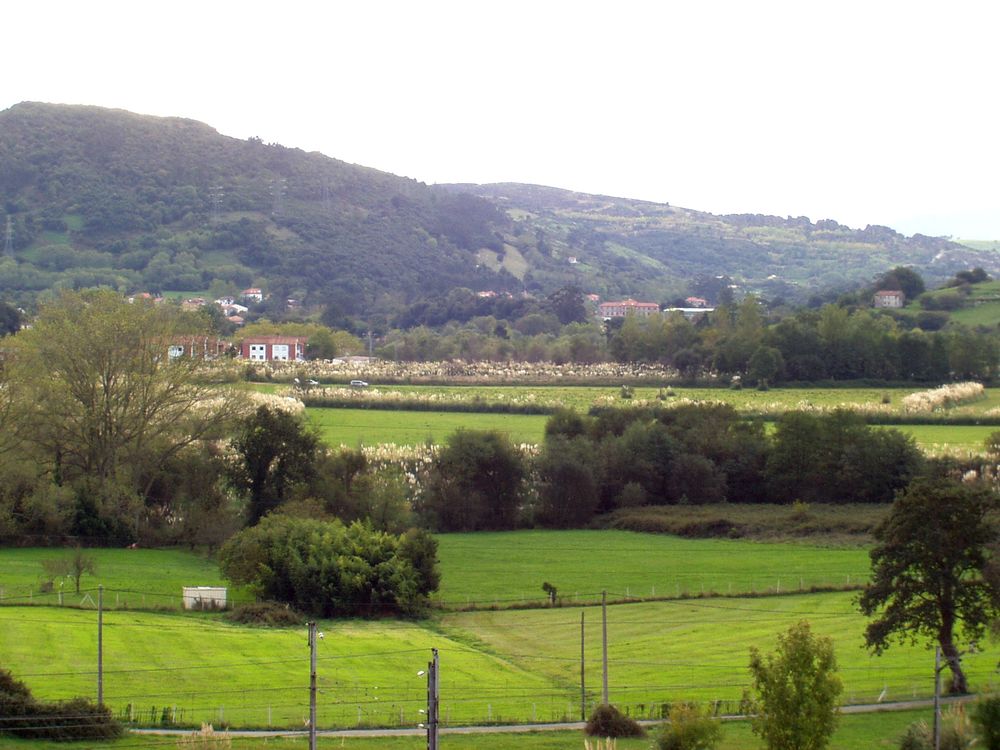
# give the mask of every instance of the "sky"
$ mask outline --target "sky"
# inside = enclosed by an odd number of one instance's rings
[[[238,139],[253,136],[427,182],[521,182],[661,202],[716,213],[761,213],[837,220],[854,228],[881,223],[902,232],[971,239],[1000,239],[1000,193],[993,182],[1000,173],[1000,51],[996,46],[1000,3],[873,0],[726,1],[546,0],[381,1],[131,0],[32,0],[2,7],[0,110],[24,100],[114,107],[145,114],[193,118]]]

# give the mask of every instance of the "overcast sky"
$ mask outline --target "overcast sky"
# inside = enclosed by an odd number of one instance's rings
[[[302,2],[98,0],[36,1],[3,5],[0,110],[22,100],[90,104],[202,120],[228,136],[261,138],[433,183],[517,181],[656,201],[718,213],[763,213],[835,219],[854,227],[883,223],[904,232],[1000,240],[1000,202],[994,180],[1000,173],[1000,50],[997,45],[1000,4],[994,2],[704,1],[667,2],[516,0]]]

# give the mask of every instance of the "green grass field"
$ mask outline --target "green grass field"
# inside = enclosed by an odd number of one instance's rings
[[[585,621],[585,688],[589,705],[600,700],[601,672],[600,608],[569,608],[451,614],[434,623],[340,621],[319,623],[325,637],[318,648],[319,718],[321,727],[369,725],[412,726],[419,722],[426,689],[418,671],[425,668],[432,647],[439,649],[441,669],[441,716],[445,724],[575,720],[580,710],[580,619]],[[620,605],[608,607],[609,691],[611,701],[638,717],[657,715],[663,702],[681,700],[716,702],[722,712],[734,710],[748,681],[749,647],[773,650],[777,634],[799,619],[809,619],[816,631],[834,639],[846,703],[926,697],[932,692],[933,652],[922,646],[893,646],[883,657],[872,657],[862,647],[863,618],[855,611],[852,594],[832,593],[749,599],[717,599]],[[183,722],[231,722],[234,726],[301,726],[308,695],[308,652],[304,629],[270,631],[230,626],[206,619],[153,613],[107,612],[104,630],[104,700],[115,709],[158,722],[166,706]],[[95,613],[76,610],[0,607],[0,647],[5,665],[44,699],[95,694]],[[994,646],[965,660],[973,689],[984,690],[994,678],[998,649]]]
[[[543,600],[542,582],[552,583],[567,603],[598,601],[604,589],[612,599],[670,597],[686,595],[783,592],[822,586],[856,585],[867,578],[869,564],[866,550],[857,546],[839,548],[793,543],[763,543],[741,540],[687,539],[666,535],[610,530],[534,531],[524,531],[438,535],[442,586],[435,599],[449,607],[537,604]],[[97,562],[96,575],[85,574],[81,580],[82,596],[74,595],[72,581],[63,581],[63,605],[95,607],[97,585],[104,585],[106,609],[179,609],[182,586],[226,585],[214,561],[183,550],[88,549]],[[0,586],[5,604],[59,604],[58,591],[41,594],[42,560],[68,554],[58,549],[13,549],[0,550]],[[230,592],[230,600],[246,601],[249,595],[239,590]],[[792,512],[775,507],[774,513]]]
[[[542,582],[552,583],[567,603],[600,601],[601,592],[607,590],[611,599],[669,597],[716,592],[722,594],[797,590],[810,587],[856,585],[866,580],[870,567],[867,551],[861,548],[828,548],[790,543],[762,543],[738,540],[684,539],[673,536],[609,530],[580,530],[572,531],[526,531],[437,535],[442,582],[439,600],[454,608],[474,603],[484,606],[543,601]]]
[[[323,441],[330,446],[345,445],[351,447],[389,443],[400,445],[419,445],[429,442],[442,444],[450,434],[460,429],[496,430],[508,435],[514,443],[540,444],[543,440],[547,416],[449,412],[399,411],[364,409],[307,408],[308,421],[317,428]],[[995,426],[969,425],[904,425],[892,426],[914,436],[920,447],[926,450],[963,450],[981,452],[986,436],[999,429]]]
[[[504,433],[515,443],[541,443],[547,416],[443,412],[394,411],[368,409],[308,408],[307,415],[309,422],[318,429],[323,441],[330,446],[344,445],[351,447],[389,443],[400,445],[418,445],[429,442],[442,444],[449,435],[460,429],[495,430]]]
[[[0,551],[0,598],[4,603],[25,604],[58,604],[61,581],[62,599],[67,606],[95,606],[98,584],[106,587],[105,606],[109,608],[176,608],[180,606],[182,586],[225,586],[215,561],[183,550],[109,549],[89,549],[85,552],[96,560],[96,575],[84,574],[81,579],[81,595],[75,595],[73,580],[57,580],[53,591],[44,595],[40,590],[44,572],[41,561],[69,556],[70,551],[56,548],[9,548]],[[243,592],[235,591],[232,596],[239,601],[249,598]]]
[[[917,711],[898,711],[842,716],[830,746],[832,750],[870,750],[881,747],[896,747],[896,740],[910,723],[921,720],[931,723],[933,713],[928,709]],[[452,750],[479,750],[485,746],[494,750],[580,750],[583,746],[583,737],[580,731],[557,731],[553,732],[475,734],[469,735],[442,733],[439,743]],[[317,743],[323,749],[344,748],[351,750],[419,750],[427,746],[423,734],[401,737],[379,738],[331,738],[320,736]],[[755,750],[762,745],[752,734],[746,721],[735,721],[723,723],[723,738],[716,750]],[[267,740],[232,738],[231,750],[305,750],[309,745],[305,738],[271,738]],[[172,738],[130,736],[113,743],[101,743],[88,746],[96,750],[107,748],[121,749],[139,747],[176,747]],[[15,750],[63,750],[75,744],[9,740],[2,746]],[[617,750],[649,750],[650,738],[616,741]]]

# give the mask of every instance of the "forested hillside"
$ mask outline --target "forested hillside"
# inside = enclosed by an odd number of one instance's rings
[[[275,306],[289,298],[375,325],[423,299],[439,299],[452,288],[547,295],[570,284],[606,298],[627,295],[662,302],[693,292],[710,298],[731,280],[741,288],[787,299],[804,299],[816,291],[858,285],[892,265],[912,264],[932,282],[973,265],[999,270],[993,253],[927,237],[906,238],[883,226],[854,231],[835,222],[758,216],[720,216],[664,205],[523,185],[433,186],[281,145],[224,137],[205,124],[177,118],[158,118],[92,107],[22,103],[0,113],[0,227],[5,241],[0,266],[0,296],[21,304],[31,304],[40,291],[55,287],[108,286],[126,291],[234,291],[252,284],[266,287]]]

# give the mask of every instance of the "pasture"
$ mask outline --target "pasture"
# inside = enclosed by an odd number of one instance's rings
[[[581,616],[584,622],[584,686],[589,710],[601,698],[601,608],[562,607],[549,609],[449,614],[433,622],[340,621],[319,623],[326,636],[319,646],[320,727],[415,726],[425,699],[425,684],[417,672],[425,668],[432,646],[440,651],[441,718],[445,724],[575,720],[580,716]],[[750,599],[736,598],[615,605],[608,608],[609,694],[611,701],[638,717],[657,717],[666,701],[695,700],[713,705],[721,712],[735,711],[748,680],[749,647],[773,650],[777,633],[806,618],[817,632],[834,639],[846,703],[925,698],[932,692],[933,652],[924,646],[895,645],[879,658],[862,649],[863,619],[855,610],[851,593],[826,593]],[[308,656],[304,629],[262,630],[227,625],[214,620],[156,613],[114,612],[104,616],[104,699],[117,712],[160,724],[164,709],[182,723],[227,722],[243,727],[300,727],[307,706]],[[95,694],[96,624],[93,611],[6,607],[0,609],[0,646],[6,665],[45,699]],[[999,649],[995,646],[964,659],[974,691],[990,688]]]
[[[612,599],[700,596],[707,593],[736,594],[797,591],[815,586],[832,587],[857,586],[867,580],[870,567],[867,551],[859,547],[831,548],[792,543],[763,543],[740,540],[686,539],[674,536],[610,530],[578,530],[570,531],[519,531],[437,535],[442,583],[436,599],[449,608],[504,606],[525,603],[538,604],[544,600],[543,581],[555,586],[564,603],[599,602],[603,590]],[[792,513],[791,509],[775,509],[774,513]]]
[[[547,416],[448,412],[394,411],[370,409],[308,408],[306,412],[309,423],[318,430],[323,441],[330,446],[344,445],[353,449],[364,445],[391,444],[413,446],[429,443],[442,444],[449,435],[460,429],[481,430],[495,430],[508,436],[513,443],[542,443]]]

